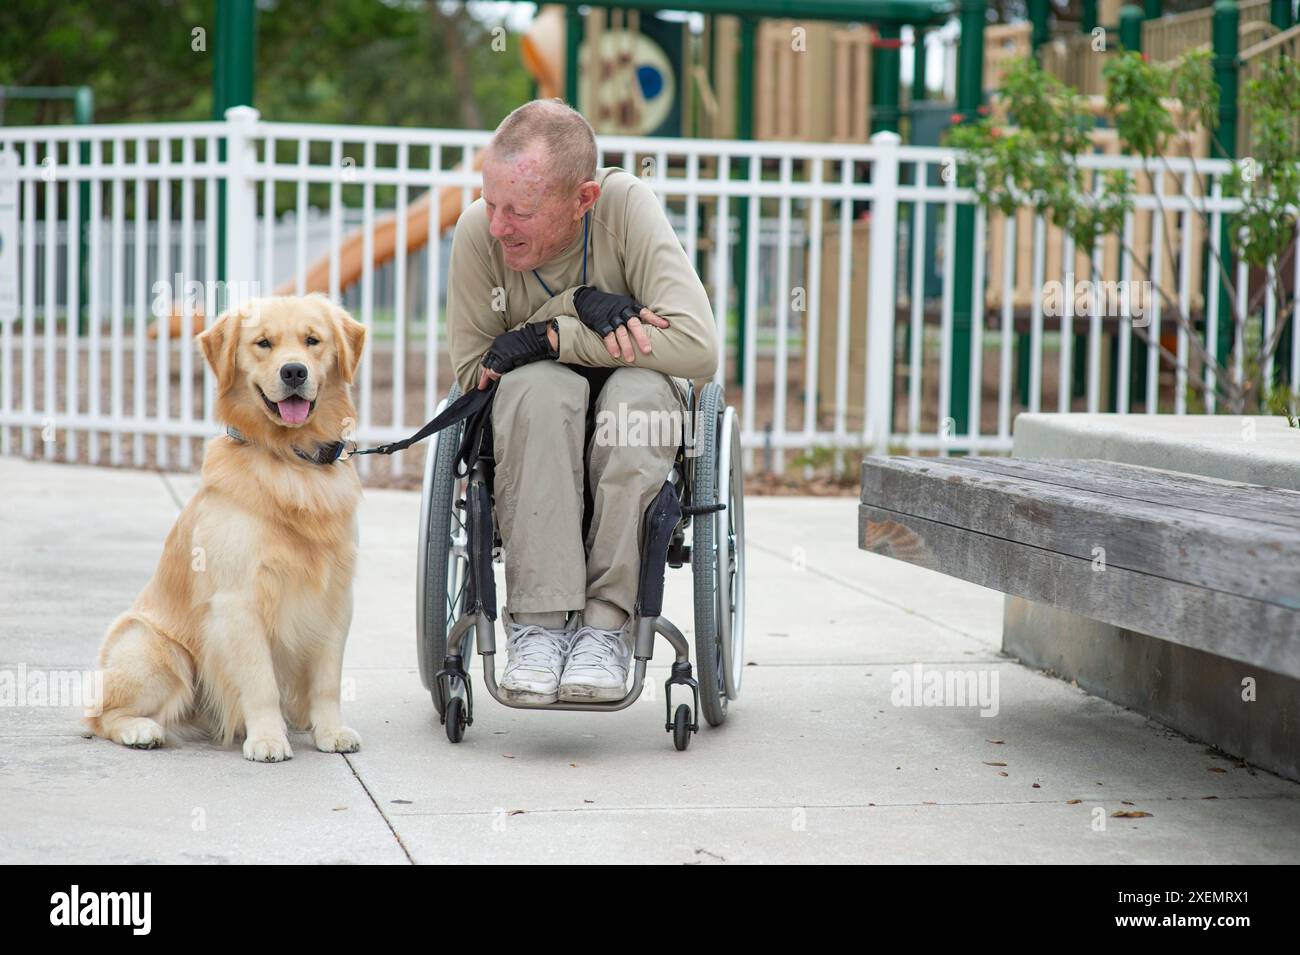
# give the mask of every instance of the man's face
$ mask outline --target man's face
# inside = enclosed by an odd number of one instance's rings
[[[487,208],[490,233],[502,246],[506,266],[516,271],[527,271],[538,267],[556,256],[573,242],[577,223],[591,203],[583,201],[584,193],[599,189],[593,182],[570,194],[556,188],[551,179],[551,172],[543,147],[533,146],[516,157],[497,160],[490,153],[483,163],[483,195]]]

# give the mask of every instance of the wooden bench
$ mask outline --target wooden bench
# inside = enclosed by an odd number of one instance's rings
[[[1101,622],[1256,666],[1293,679],[1300,678],[1300,492],[1238,483],[1106,461],[981,458],[868,457],[863,462],[858,547]]]

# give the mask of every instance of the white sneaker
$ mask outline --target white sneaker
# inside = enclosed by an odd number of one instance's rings
[[[565,658],[573,637],[573,632],[549,630],[540,626],[512,623],[510,636],[507,643],[507,664],[499,686],[505,696],[513,701],[529,703],[552,703],[557,701],[559,679],[565,663]]]
[[[560,680],[559,698],[566,701],[589,702],[619,700],[626,696],[626,686],[634,648],[634,638],[626,624],[621,630],[606,630],[584,625],[577,630]]]

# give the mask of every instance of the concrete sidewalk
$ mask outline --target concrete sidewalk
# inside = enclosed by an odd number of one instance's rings
[[[744,688],[723,728],[703,727],[685,753],[676,752],[663,728],[662,684],[670,657],[662,642],[648,678],[650,697],[617,714],[533,713],[501,707],[483,691],[463,744],[448,744],[415,669],[414,625],[418,494],[368,489],[363,506],[362,551],[345,673],[355,698],[344,704],[345,721],[363,735],[363,751],[349,756],[319,754],[305,733],[291,734],[295,759],[275,766],[249,763],[235,749],[197,743],[141,753],[83,735],[76,709],[26,705],[0,707],[0,862],[99,863],[172,862],[800,862],[1235,863],[1300,862],[1300,786],[1225,758],[1200,744],[999,655],[1002,595],[856,549],[855,500],[754,497],[747,502],[749,617]],[[146,584],[179,508],[197,486],[197,476],[0,460],[0,671],[92,668],[103,631]],[[895,674],[913,679],[913,665],[997,682],[996,716],[973,706],[894,705]],[[691,580],[687,568],[670,572],[666,613],[691,636]],[[1115,811],[1143,811],[1147,818],[1116,818]]]

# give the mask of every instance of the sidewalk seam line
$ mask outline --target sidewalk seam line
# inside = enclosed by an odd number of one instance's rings
[[[155,473],[160,477],[165,488],[179,511],[183,511],[184,507],[183,503],[168,479],[167,473],[159,469],[155,469]]]
[[[346,754],[341,754],[349,768],[376,810],[379,814],[392,834],[399,847],[410,864],[415,865],[415,861],[386,813],[378,803],[373,794],[360,775],[352,761]]]

